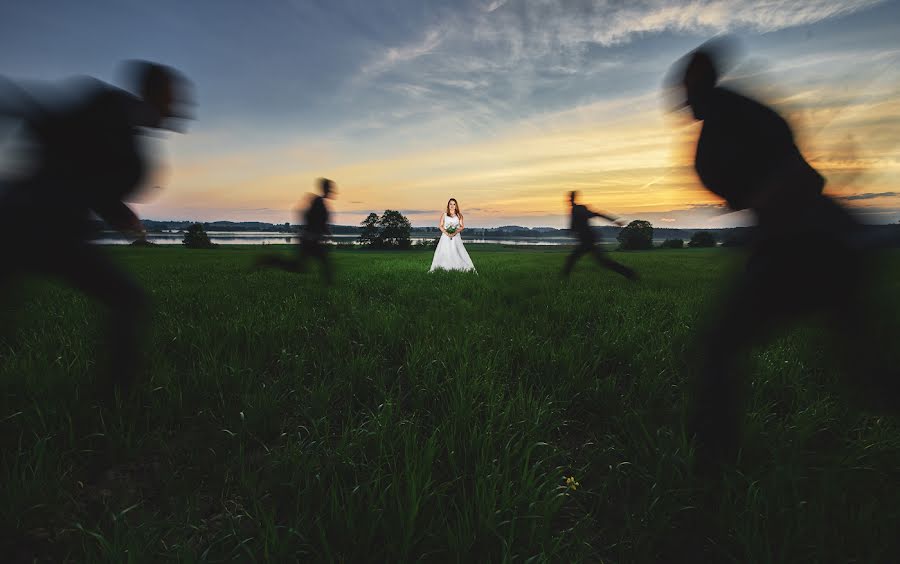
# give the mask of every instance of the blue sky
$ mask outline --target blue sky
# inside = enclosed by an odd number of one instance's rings
[[[196,119],[188,133],[151,142],[161,167],[152,182],[164,187],[138,209],[148,218],[296,221],[293,208],[319,175],[333,178],[341,189],[334,206],[339,223],[358,223],[370,210],[403,209],[418,226],[433,223],[449,196],[458,198],[470,225],[565,225],[564,191],[580,188],[586,201],[633,219],[649,219],[656,225],[691,227],[738,224],[748,219],[740,214],[723,215],[719,204],[699,186],[689,166],[696,126],[665,111],[660,89],[664,73],[677,58],[715,34],[732,32],[744,46],[734,83],[775,106],[792,120],[802,150],[829,179],[829,192],[857,207],[869,221],[900,221],[898,144],[900,119],[900,2],[857,1],[682,2],[500,1],[234,1],[154,2],[86,0],[82,2],[33,0],[0,5],[0,74],[17,79],[54,80],[81,73],[112,81],[118,60],[141,57],[176,66],[196,83]]]

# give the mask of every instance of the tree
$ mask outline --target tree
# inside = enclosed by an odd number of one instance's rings
[[[380,217],[375,213],[370,213],[365,220],[361,222],[363,229],[362,233],[359,238],[361,244],[376,247],[382,246],[382,239],[379,228]]]
[[[188,227],[182,242],[187,248],[214,248],[216,245],[211,242],[201,223],[194,223]]]
[[[652,249],[653,228],[649,221],[641,220],[635,220],[631,222],[619,232],[617,239],[620,243],[620,249],[625,250],[633,250]]]
[[[681,239],[667,239],[662,243],[661,248],[676,249],[680,249],[684,247],[684,241]]]
[[[693,234],[689,243],[689,247],[695,248],[710,247],[716,247],[716,240],[712,233],[705,231],[698,231]]]
[[[398,211],[392,210],[385,210],[383,215],[379,217],[376,213],[370,213],[361,223],[363,230],[360,236],[360,243],[371,248],[385,248],[383,247],[406,249],[411,248],[411,241],[410,237],[411,225],[410,221]]]
[[[410,235],[411,224],[409,220],[398,211],[392,210],[386,210],[379,220],[381,229],[380,236],[384,246],[389,247],[404,248],[409,248],[411,244]]]

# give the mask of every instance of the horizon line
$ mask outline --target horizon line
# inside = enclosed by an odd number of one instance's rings
[[[142,218],[141,221],[194,223],[206,224],[221,223],[230,223],[237,224],[256,223],[274,226],[282,226],[287,224],[292,227],[304,225],[299,223],[283,222],[276,223],[258,220],[205,220],[183,219],[164,219]],[[742,229],[754,227],[753,225],[745,225],[725,227],[682,227],[650,224],[655,229],[692,230],[711,230]],[[547,229],[552,229],[560,231],[571,231],[566,227],[541,226],[531,227],[515,224],[505,224],[498,226],[475,226],[466,228],[467,230],[476,229],[497,229],[505,227],[515,227],[526,230]],[[338,227],[361,227],[361,225],[330,223],[327,225]],[[621,229],[624,228],[616,225],[595,225],[594,228],[606,228]],[[433,228],[437,230],[436,226],[411,225],[411,228]],[[890,222],[883,225],[892,225]]]

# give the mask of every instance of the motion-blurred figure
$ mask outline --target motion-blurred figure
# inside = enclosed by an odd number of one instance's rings
[[[739,446],[742,406],[739,378],[735,376],[740,355],[766,337],[781,324],[807,314],[824,314],[842,341],[859,343],[863,321],[858,298],[864,281],[862,256],[857,246],[859,226],[841,206],[822,194],[825,180],[801,155],[786,121],[768,107],[718,85],[720,49],[708,43],[676,63],[673,74],[695,118],[704,122],[696,148],[695,167],[703,186],[725,199],[731,210],[751,209],[758,220],[746,267],[735,280],[702,342],[703,358],[692,396],[688,430],[697,438],[699,464],[726,461],[734,456]],[[887,378],[877,382],[869,380],[876,387],[887,385]]]
[[[92,212],[121,232],[144,238],[144,228],[135,213],[123,202],[139,188],[148,168],[138,144],[141,128],[172,129],[172,120],[184,117],[181,104],[187,102],[188,80],[172,68],[149,62],[132,61],[124,65],[133,86],[133,94],[90,78],[63,86],[69,100],[58,104],[44,104],[10,82],[2,84],[0,106],[4,115],[21,120],[32,147],[27,170],[4,182],[0,191],[0,286],[6,286],[21,274],[38,274],[58,277],[108,306],[110,317],[107,345],[111,355],[109,367],[111,390],[118,386],[124,394],[142,370],[140,332],[148,311],[146,295],[134,279],[113,262],[101,248],[90,243]]]
[[[594,232],[590,224],[590,220],[595,217],[605,219],[620,226],[625,224],[617,218],[591,210],[584,205],[577,203],[578,191],[570,191],[569,198],[571,209],[571,231],[577,236],[579,243],[567,258],[563,270],[563,276],[568,277],[580,257],[586,254],[591,254],[600,265],[616,272],[631,280],[635,280],[637,276],[635,271],[609,258],[604,250],[597,244]]]
[[[294,258],[289,259],[276,255],[266,255],[259,258],[257,262],[258,266],[279,268],[291,272],[305,272],[309,258],[317,259],[321,264],[326,283],[330,285],[333,281],[333,270],[330,259],[326,239],[331,233],[328,225],[329,213],[325,200],[332,199],[336,196],[334,181],[321,177],[319,184],[321,195],[313,195],[309,204],[302,217],[302,224],[300,232],[299,243],[296,248],[297,253]]]

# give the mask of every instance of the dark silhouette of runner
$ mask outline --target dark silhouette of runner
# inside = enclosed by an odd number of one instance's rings
[[[695,118],[704,122],[696,147],[695,168],[704,187],[725,199],[731,210],[751,209],[757,221],[746,266],[733,283],[701,340],[702,358],[691,396],[688,430],[697,440],[699,464],[709,470],[734,457],[740,445],[740,422],[743,411],[741,380],[737,375],[739,357],[784,323],[808,314],[824,315],[840,343],[851,345],[848,350],[861,350],[864,322],[858,300],[865,281],[863,258],[856,241],[859,227],[844,208],[822,193],[826,181],[802,156],[787,122],[771,108],[719,85],[718,47],[710,42],[676,63],[673,74]],[[887,390],[888,380],[860,376],[861,363],[871,368],[875,357],[870,355],[865,363],[857,359],[855,387],[861,388],[866,377],[872,389]]]
[[[319,184],[321,195],[314,195],[303,216],[296,256],[292,260],[276,255],[267,255],[260,257],[257,261],[257,266],[278,268],[292,272],[302,272],[306,270],[308,260],[311,258],[319,261],[327,284],[333,284],[333,269],[330,259],[326,239],[331,233],[328,225],[329,213],[325,200],[335,198],[336,192],[333,181],[321,177]]]
[[[3,93],[4,113],[21,119],[33,148],[29,170],[5,182],[0,193],[0,241],[2,256],[0,267],[0,286],[7,286],[21,274],[37,274],[57,277],[108,306],[109,322],[108,334],[110,390],[127,391],[142,370],[140,334],[149,312],[147,296],[136,281],[106,255],[102,248],[89,242],[92,232],[92,212],[121,232],[144,238],[144,231],[139,219],[123,200],[134,195],[149,168],[139,149],[139,128],[171,129],[172,119],[185,117],[181,103],[187,101],[188,80],[174,69],[150,62],[132,61],[125,65],[134,94],[92,79],[81,79],[74,102],[52,105],[39,102],[8,81]],[[73,94],[70,82],[66,93]]]
[[[591,254],[602,267],[612,270],[634,281],[638,277],[635,271],[609,258],[606,253],[596,242],[595,234],[590,224],[590,220],[595,217],[605,219],[620,226],[625,225],[620,219],[591,210],[584,205],[576,203],[578,191],[571,191],[569,197],[571,208],[571,231],[577,236],[579,243],[567,258],[563,270],[563,276],[568,277],[580,257],[586,254]]]

